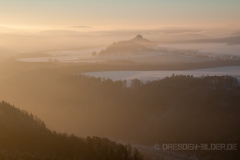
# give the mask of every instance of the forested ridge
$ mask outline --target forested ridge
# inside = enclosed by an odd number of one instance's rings
[[[0,97],[5,100],[37,115],[46,122],[47,126],[51,129],[63,132],[73,133],[81,137],[92,136],[105,137],[123,142],[128,142],[134,144],[152,145],[156,143],[240,143],[240,124],[240,92],[239,83],[236,78],[229,76],[213,76],[197,77],[181,75],[173,75],[160,80],[149,82],[145,84],[136,79],[132,81],[131,87],[126,87],[126,81],[114,81],[107,79],[88,77],[80,73],[100,68],[91,67],[86,70],[85,65],[72,65],[60,66],[56,65],[51,67],[40,64],[32,65],[24,64],[10,68],[0,68],[2,70],[0,78]],[[237,152],[224,152],[228,158],[228,153],[235,156]],[[216,155],[220,153],[211,152]]]
[[[133,80],[130,88],[126,88],[126,82],[122,81],[114,82],[108,79],[107,80],[85,77],[81,75],[65,79],[80,90],[83,83],[88,84],[89,98],[89,102],[91,98],[94,105],[100,107],[104,107],[104,104],[116,104],[106,108],[116,110],[113,114],[122,120],[120,122],[116,120],[118,129],[122,127],[121,136],[125,135],[130,140],[150,142],[158,141],[163,142],[220,142],[239,141],[239,127],[240,96],[240,92],[237,79],[230,76],[209,76],[197,78],[190,76],[181,75],[168,77],[164,79],[143,84],[137,79]]]
[[[160,80],[149,82],[145,84],[137,79],[132,80],[130,87],[126,87],[126,81],[118,81],[114,82],[109,79],[91,78],[80,75],[70,79],[71,83],[77,86],[75,82],[82,82],[87,81],[89,90],[91,91],[93,97],[100,97],[94,99],[96,106],[104,106],[106,102],[115,104],[112,112],[111,121],[117,123],[111,127],[118,132],[110,132],[114,134],[133,143],[153,144],[157,143],[161,144],[166,143],[193,143],[202,144],[200,143],[214,144],[222,143],[226,144],[230,143],[238,145],[238,151],[190,151],[183,154],[194,154],[201,159],[238,159],[239,155],[240,131],[240,119],[239,115],[240,111],[240,89],[238,80],[230,76],[209,76],[197,77],[181,75],[173,75]],[[109,96],[108,100],[104,99]]]
[[[16,108],[13,106],[3,101],[0,104],[0,160],[15,160],[19,159],[30,160],[75,160],[79,159],[84,160],[102,160],[140,160],[143,158],[136,149],[132,149],[130,145],[124,145],[116,143],[105,138],[91,137],[83,138],[79,138],[74,135],[69,135],[65,133],[58,133],[54,131],[47,129],[43,121],[29,113]]]
[[[58,129],[65,128],[65,130],[85,136],[94,135],[119,139],[130,142],[139,143],[174,142],[215,142],[224,141],[229,142],[239,140],[239,125],[240,121],[239,117],[240,109],[240,91],[237,79],[230,76],[212,76],[198,77],[179,75],[175,75],[157,81],[149,82],[145,84],[138,80],[133,80],[131,87],[126,87],[126,81],[113,81],[109,79],[94,78],[81,75],[82,74],[63,74],[53,69],[50,70],[42,69],[15,75],[0,84],[2,89],[6,92],[0,94],[6,100],[15,104],[19,103],[31,109],[32,105],[35,105],[34,110],[41,111],[44,120]]]

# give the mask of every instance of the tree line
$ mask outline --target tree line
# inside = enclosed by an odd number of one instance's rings
[[[129,145],[125,145],[117,143],[105,138],[92,137],[82,138],[77,137],[73,134],[69,135],[65,133],[58,133],[54,131],[49,130],[41,120],[35,116],[19,109],[3,101],[0,104],[0,112],[1,110],[0,119],[0,160],[14,160],[18,159],[31,160],[75,160],[79,159],[84,160],[110,160],[114,159],[119,160],[141,160],[143,159],[139,152],[135,149],[134,149]]]

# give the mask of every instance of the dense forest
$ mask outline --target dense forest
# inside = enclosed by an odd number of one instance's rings
[[[69,82],[79,89],[83,89],[79,84],[87,83],[88,89],[91,95],[88,101],[94,101],[93,106],[101,107],[103,114],[106,110],[111,113],[104,115],[111,120],[112,125],[105,121],[105,128],[110,131],[108,136],[112,136],[126,140],[130,142],[139,144],[168,143],[206,143],[210,144],[215,143],[232,143],[239,144],[240,140],[240,120],[239,116],[240,110],[240,92],[239,83],[237,79],[230,76],[210,76],[195,78],[193,76],[173,75],[164,79],[143,84],[139,79],[132,80],[130,88],[126,88],[126,82],[122,81],[114,82],[108,79],[97,79],[79,75],[72,78],[66,77],[65,80]],[[237,159],[240,151],[217,151],[213,152],[209,151],[191,152],[202,158],[219,159],[217,160],[229,158],[232,159]],[[111,107],[106,107],[106,105]]]
[[[176,76],[168,77],[162,80],[150,82],[146,84],[141,83],[138,79],[133,80],[130,88],[126,88],[126,82],[120,81],[114,82],[110,80],[105,80],[87,77],[80,75],[72,77],[65,77],[64,81],[71,83],[78,90],[85,90],[81,85],[87,86],[89,93],[84,92],[89,95],[85,97],[93,106],[107,109],[114,110],[112,120],[116,119],[116,116],[121,119],[116,128],[123,128],[119,135],[127,137],[130,139],[137,139],[142,141],[148,137],[146,141],[156,141],[156,137],[161,142],[198,142],[229,141],[235,141],[239,134],[239,128],[235,127],[239,125],[239,118],[238,114],[240,110],[239,106],[240,102],[240,92],[237,79],[229,76],[208,76],[200,78],[195,78],[191,76]],[[80,99],[76,98],[74,103],[80,103]]]
[[[128,142],[134,144],[152,145],[156,143],[235,143],[239,144],[240,140],[240,119],[239,115],[240,111],[240,92],[239,83],[236,78],[229,76],[213,76],[197,77],[181,75],[172,75],[161,80],[149,82],[145,84],[136,79],[132,81],[131,87],[126,87],[126,81],[113,81],[109,79],[93,78],[82,75],[81,72],[92,70],[95,66],[91,66],[87,70],[85,65],[47,64],[43,67],[43,64],[36,64],[29,67],[29,64],[23,64],[16,67],[6,69],[2,68],[0,79],[0,96],[1,98],[37,115],[46,122],[47,126],[52,129],[63,132],[73,133],[81,137],[94,136],[105,137],[122,142]],[[239,152],[233,151],[229,152],[224,152],[226,158],[230,155],[234,157]],[[215,152],[211,152],[214,156],[225,157],[220,154]],[[104,66],[94,69],[104,69]]]
[[[47,129],[43,121],[29,113],[16,108],[13,106],[5,102],[0,102],[0,160],[18,160],[22,159],[27,160],[75,160],[97,160],[140,160],[143,158],[140,154],[136,149],[132,149],[130,145],[124,145],[116,143],[107,139],[95,137],[79,138],[74,135],[69,135],[65,133],[58,133],[54,131]]]

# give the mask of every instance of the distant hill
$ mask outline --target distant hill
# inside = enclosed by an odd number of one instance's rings
[[[126,145],[118,144],[107,139],[95,137],[83,139],[84,138],[79,138],[73,135],[69,135],[61,133],[57,133],[46,128],[44,122],[39,119],[31,114],[16,108],[13,106],[5,102],[1,102],[0,105],[0,160],[15,160],[19,159],[30,160],[74,160],[78,159],[91,160],[141,160],[142,158],[137,150],[132,150],[130,146]]]
[[[123,41],[115,42],[104,50],[100,51],[99,55],[119,55],[136,54],[141,54],[146,52],[153,51],[153,49],[151,49],[152,45],[154,45],[154,43],[144,38],[140,35],[137,35],[136,37],[132,39],[127,41]]]
[[[230,33],[230,36],[235,37],[236,36],[240,36],[240,30],[236,30],[238,31],[234,31],[231,35]]]
[[[181,44],[181,42],[184,43],[226,43],[231,45],[232,44],[240,44],[240,36],[232,36],[232,37],[216,38],[204,39],[188,40],[184,41],[180,41]]]

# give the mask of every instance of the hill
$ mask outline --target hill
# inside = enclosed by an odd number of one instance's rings
[[[235,35],[234,36],[221,38],[217,38],[203,39],[190,40],[182,41],[178,41],[181,43],[226,43],[230,45],[236,45],[240,44],[240,36],[236,35],[238,36]]]
[[[99,55],[120,55],[137,54],[141,54],[146,52],[150,52],[154,50],[151,47],[154,43],[144,38],[140,35],[137,35],[136,37],[132,39],[127,41],[123,41],[115,42],[104,50],[100,51]]]
[[[95,137],[79,138],[73,135],[69,135],[61,133],[57,133],[48,129],[45,125],[43,121],[25,111],[20,110],[9,104],[4,101],[0,103],[0,148],[0,160],[14,160],[18,159],[33,160],[63,160],[67,159],[70,160],[75,159],[94,160],[98,159],[99,160],[141,160],[142,158],[137,150],[132,150],[131,145],[126,145],[118,144],[107,139]]]

